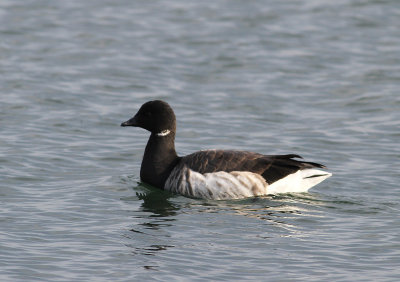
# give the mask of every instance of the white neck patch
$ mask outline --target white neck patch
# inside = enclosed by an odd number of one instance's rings
[[[169,134],[170,134],[171,131],[167,129],[168,130],[164,130],[156,134],[156,135],[160,137],[167,136]]]

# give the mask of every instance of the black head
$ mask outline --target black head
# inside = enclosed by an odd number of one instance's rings
[[[171,107],[166,102],[159,100],[153,100],[155,101],[150,101],[143,104],[135,116],[127,121],[122,123],[121,126],[131,126],[140,127],[145,129],[153,133],[159,133],[163,131],[168,130],[172,132],[176,132],[176,122],[175,115]]]

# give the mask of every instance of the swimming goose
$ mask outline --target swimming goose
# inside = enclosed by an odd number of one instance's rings
[[[224,150],[209,150],[199,151],[183,157],[179,157],[175,150],[176,118],[173,109],[164,101],[156,100],[144,103],[134,117],[120,125],[124,127],[129,126],[140,127],[152,132],[146,146],[141,166],[140,177],[142,181],[153,186],[189,197],[219,200],[234,199],[271,194],[294,192],[307,192],[310,188],[331,176],[328,172],[317,169],[326,167],[317,163],[298,160],[300,156],[294,154],[282,155],[265,155],[246,151]]]

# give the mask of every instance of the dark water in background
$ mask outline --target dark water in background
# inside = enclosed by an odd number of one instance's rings
[[[396,0],[304,1],[74,1],[25,1],[1,0],[0,9],[0,281],[72,281],[215,280],[397,281],[400,277],[399,163],[400,155],[400,2]],[[121,122],[133,115],[142,103],[154,98],[167,100],[174,107],[178,120],[177,149],[180,155],[207,148],[229,148],[250,150],[268,154],[297,153],[309,160],[325,163],[334,176],[311,190],[309,194],[287,195],[232,201],[208,201],[184,198],[138,184],[141,158],[148,135],[144,130],[118,127]]]

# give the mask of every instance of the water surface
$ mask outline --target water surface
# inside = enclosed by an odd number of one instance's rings
[[[149,1],[19,1],[3,0],[0,6],[0,281],[74,281],[78,280],[115,281],[182,281],[238,280],[267,281],[320,280],[351,281],[396,281],[400,278],[399,161],[400,95],[400,5],[396,0],[306,1]],[[182,155],[206,148],[244,149],[267,154],[297,153],[309,160],[326,164],[334,176],[304,194],[291,194],[230,201],[206,201],[173,195],[139,183],[139,169],[148,133],[138,128],[120,128],[119,124],[133,115],[141,104],[152,99],[167,100],[175,110],[178,119],[177,152]]]

